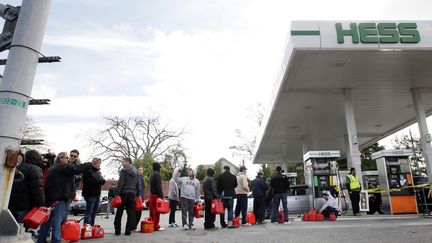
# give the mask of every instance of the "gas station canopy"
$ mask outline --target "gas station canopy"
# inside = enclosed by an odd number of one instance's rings
[[[430,115],[432,111],[432,21],[294,21],[291,25],[291,36],[286,49],[279,76],[276,81],[272,96],[271,104],[263,121],[253,161],[255,163],[282,163],[303,161],[303,154],[310,150],[340,150],[342,155],[349,153],[350,142],[361,149],[393,133],[418,121],[418,114],[416,120],[416,110],[419,106],[425,115]],[[355,116],[350,121],[347,113],[351,110]],[[416,96],[420,96],[421,105],[414,101]],[[420,135],[427,140],[429,133]],[[355,130],[349,128],[348,124],[354,125]]]

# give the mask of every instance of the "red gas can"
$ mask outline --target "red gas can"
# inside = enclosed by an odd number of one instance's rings
[[[32,229],[36,229],[42,224],[46,222],[49,217],[49,215],[47,212],[47,208],[45,207],[41,207],[39,208],[35,207],[24,217],[23,222],[25,226]]]
[[[280,223],[284,223],[284,211],[279,211],[278,218],[278,222]]]
[[[145,220],[143,221],[141,221],[141,232],[144,233],[153,233],[154,231],[154,223],[151,218],[145,218]]]
[[[62,238],[67,241],[72,241],[70,242],[78,241],[80,237],[80,225],[77,220],[71,219],[67,220],[63,223],[61,231],[62,235]]]
[[[121,204],[122,206],[122,200],[120,196],[116,196],[112,202],[111,203],[111,207],[116,208],[120,206]]]
[[[306,211],[303,215],[303,221],[309,221],[309,213],[307,212]]]
[[[165,214],[170,212],[169,202],[160,198],[158,198],[156,202],[156,208],[157,212],[159,212],[161,214]]]
[[[314,209],[312,209],[309,213],[309,221],[316,221],[316,219],[317,211]]]
[[[81,229],[81,239],[91,239],[93,234],[92,230],[92,226],[87,224],[84,224],[82,228]]]
[[[319,221],[324,221],[324,215],[320,214],[317,214],[316,216],[316,220]]]
[[[197,203],[194,208],[194,214],[195,218],[203,218],[204,216],[204,207],[201,203]]]
[[[211,213],[214,214],[222,214],[224,213],[224,209],[223,202],[220,200],[212,200]]]
[[[234,217],[232,220],[232,227],[237,228],[241,227],[240,226],[240,218],[238,217]]]
[[[333,213],[332,212],[329,216],[329,220],[332,221],[336,221],[336,217],[337,218],[335,214]]]
[[[92,237],[95,238],[104,238],[104,228],[99,225],[94,225],[92,230]]]
[[[246,219],[247,223],[252,224],[252,225],[256,224],[256,218],[253,212],[249,211],[248,213],[247,211]]]

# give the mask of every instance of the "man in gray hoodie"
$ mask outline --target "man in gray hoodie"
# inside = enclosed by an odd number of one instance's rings
[[[182,225],[184,230],[194,230],[196,229],[193,223],[194,217],[194,204],[200,201],[200,184],[199,180],[195,178],[195,174],[193,169],[191,168],[188,169],[188,177],[179,177],[182,170],[181,168],[175,168],[174,172],[172,177],[179,187],[180,189],[180,197],[182,208]],[[187,217],[189,220],[189,225],[187,222]]]
[[[124,158],[122,162],[123,168],[120,172],[120,175],[117,190],[118,193],[121,197],[122,201],[122,205],[118,207],[115,217],[114,223],[115,231],[115,235],[120,235],[121,229],[121,221],[124,209],[126,209],[127,215],[127,220],[125,232],[125,235],[130,235],[131,231],[135,230],[136,226],[135,202],[136,198],[140,193],[140,186],[139,182],[138,173],[136,169],[132,164],[132,160],[129,158]]]

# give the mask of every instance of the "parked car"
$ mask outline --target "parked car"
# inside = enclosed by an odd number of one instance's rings
[[[306,212],[310,210],[309,199],[309,189],[307,185],[295,185],[291,186],[288,192],[287,200],[288,208],[289,213],[300,214]],[[253,198],[252,193],[248,193],[248,211],[253,211]],[[265,213],[266,217],[270,216],[269,215],[269,213],[267,209]],[[282,204],[280,202],[279,209],[283,210]],[[236,199],[234,199],[234,208],[235,210],[236,203]]]
[[[86,202],[82,196],[81,193],[82,192],[78,190],[75,198],[72,202],[70,206],[70,213],[76,216],[80,214],[84,214],[86,210]],[[101,195],[99,207],[99,212],[97,213],[102,213],[106,212],[107,208],[108,199],[107,195],[104,195],[107,193],[102,193]]]

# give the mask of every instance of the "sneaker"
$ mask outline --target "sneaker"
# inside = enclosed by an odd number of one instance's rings
[[[192,223],[189,228],[191,229],[189,230],[196,230],[196,228]]]
[[[169,228],[176,227],[175,224],[169,224],[168,226]]]
[[[183,230],[189,230],[189,227],[186,225],[184,225],[183,228]]]
[[[162,228],[160,228],[155,231],[164,231],[165,229],[161,227]]]
[[[174,227],[180,227],[178,224],[174,223],[174,225],[173,223]]]
[[[286,225],[290,225],[291,223],[291,221],[288,221],[283,223]]]
[[[229,225],[226,227],[231,229],[232,228],[236,228],[232,225]]]
[[[250,223],[247,223],[243,224],[240,225],[244,226],[251,226],[251,224]]]
[[[273,224],[278,225],[280,223],[276,222],[272,222]]]

